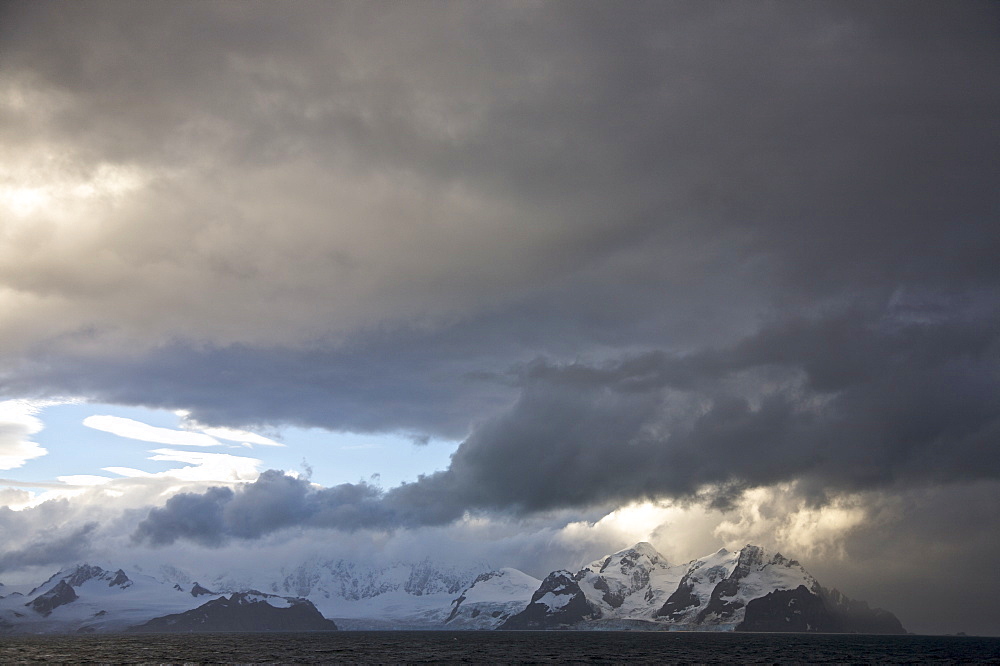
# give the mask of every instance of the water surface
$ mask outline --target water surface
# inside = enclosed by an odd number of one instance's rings
[[[650,632],[380,632],[348,631],[327,633],[86,635],[0,637],[0,662],[227,663],[422,663],[434,662],[469,663],[735,663],[1000,663],[1000,638],[950,637]]]

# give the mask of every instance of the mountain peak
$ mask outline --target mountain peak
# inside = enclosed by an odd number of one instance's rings
[[[40,615],[47,618],[55,608],[77,600],[78,596],[73,589],[73,587],[64,580],[60,580],[55,587],[24,605],[33,609]]]
[[[650,543],[642,541],[632,546],[602,557],[582,568],[597,573],[603,573],[612,565],[616,568],[623,567],[627,570],[634,568],[642,558],[648,559],[651,565],[669,566],[667,559],[661,555]]]
[[[645,556],[654,561],[658,560],[665,563],[666,559],[659,553],[653,545],[645,541],[640,541],[629,549],[627,549]]]

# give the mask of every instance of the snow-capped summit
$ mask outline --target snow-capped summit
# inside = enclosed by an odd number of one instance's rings
[[[283,571],[269,581],[263,575],[255,585],[234,585],[233,579],[213,581],[212,589],[230,592],[255,587],[277,594],[284,594],[307,598],[312,601],[323,615],[334,619],[341,628],[364,629],[423,629],[439,627],[451,616],[453,602],[483,573],[482,569],[462,568],[425,559],[414,563],[398,563],[382,566],[374,566],[342,560],[312,559]]]
[[[534,592],[542,582],[512,567],[483,573],[452,602],[452,610],[445,622],[449,629],[494,629],[512,615],[521,612],[530,601]]]
[[[38,633],[77,631],[117,631],[167,613],[185,611],[202,603],[186,591],[150,576],[135,572],[126,573],[124,569],[111,569],[84,563],[61,570],[23,595],[10,595],[0,600],[0,626],[8,630]]]
[[[572,573],[567,570],[558,570],[552,572],[544,579],[531,597],[530,602],[525,609],[506,620],[498,629],[513,630],[563,628],[574,625],[593,618],[596,611],[588,601]]]
[[[574,577],[593,609],[595,617],[608,618],[652,618],[654,606],[665,601],[675,588],[684,572],[684,566],[673,566],[648,542],[640,542],[634,546],[597,560],[580,570]]]
[[[106,570],[101,567],[84,563],[73,566],[64,570],[60,570],[43,583],[30,591],[29,596],[50,591],[61,581],[74,588],[77,588],[91,581],[95,581],[110,587],[118,587],[124,590],[133,583],[121,568],[113,572]]]
[[[609,568],[616,570],[626,575],[633,571],[637,572],[650,569],[657,566],[666,567],[670,565],[667,561],[649,542],[639,542],[634,546],[596,560],[582,568],[595,573],[602,573]]]
[[[776,590],[791,590],[803,585],[814,594],[818,589],[818,583],[796,561],[785,558],[778,553],[771,555],[758,546],[748,545],[739,551],[731,552],[723,549],[712,555],[691,562],[674,592],[656,613],[657,617],[664,618],[678,628],[703,628],[734,629],[743,621],[747,602]]]
[[[751,544],[735,552],[724,549],[682,565],[671,565],[650,544],[643,543],[596,560],[571,576],[567,571],[555,571],[543,581],[524,610],[506,621],[501,629],[588,628],[641,628],[659,630],[854,631],[903,632],[893,614],[871,609],[866,605],[826,592],[798,562]],[[807,610],[808,619],[799,615]]]
[[[275,579],[242,580],[231,575],[221,576],[210,582],[212,589],[233,592],[253,587],[267,589],[276,594],[289,594],[294,596],[347,601],[361,601],[396,592],[409,596],[450,595],[451,599],[472,582],[481,571],[458,568],[432,562],[426,559],[415,563],[397,563],[386,566],[368,566],[344,560],[323,560],[313,559],[281,571],[281,575]]]
[[[100,567],[87,564],[76,565],[67,575],[61,577],[72,587],[79,587],[89,581],[105,581],[108,587],[119,587],[123,589],[132,585],[132,582],[122,569],[118,569],[114,572],[107,571]]]

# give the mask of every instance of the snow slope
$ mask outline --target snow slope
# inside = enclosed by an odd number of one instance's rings
[[[684,630],[734,630],[744,620],[746,603],[775,591],[793,590],[803,585],[811,594],[819,594],[819,585],[798,563],[750,544],[736,553],[724,549],[682,565],[672,565],[648,543],[642,542],[632,547],[596,560],[574,574],[564,571],[553,572],[543,581],[524,610],[504,623],[504,629],[580,628],[634,628]]]
[[[653,619],[655,612],[676,588],[687,569],[685,565],[672,565],[647,542],[640,542],[634,546],[597,560],[580,570],[574,577],[594,611],[596,617],[606,618]]]
[[[541,581],[513,568],[506,568],[482,574],[452,602],[451,611],[444,622],[448,629],[470,629],[483,630],[496,628],[511,616],[520,612],[527,606]]]
[[[815,594],[820,590],[817,582],[798,562],[788,559],[777,553],[771,555],[758,546],[748,545],[739,551],[733,552],[723,549],[711,555],[691,562],[676,590],[656,613],[657,617],[670,623],[672,629],[733,630],[743,621],[746,604],[751,600],[779,590],[793,590],[802,585]]]
[[[196,607],[205,602],[208,597],[196,597],[187,589],[146,575],[135,573],[127,574],[121,569],[113,571],[97,566],[82,564],[58,572],[40,585],[26,593],[15,592],[0,599],[0,626],[9,631],[37,633],[92,631],[117,631],[164,614],[182,612]],[[73,598],[65,600],[55,606],[45,603],[46,598],[67,588],[71,589]]]

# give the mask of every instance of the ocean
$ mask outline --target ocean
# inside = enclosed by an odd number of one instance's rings
[[[151,634],[0,637],[0,663],[55,662],[86,663],[430,663],[752,663],[1000,663],[1000,638],[957,637],[649,632],[541,632],[346,631],[326,633],[221,634]]]

